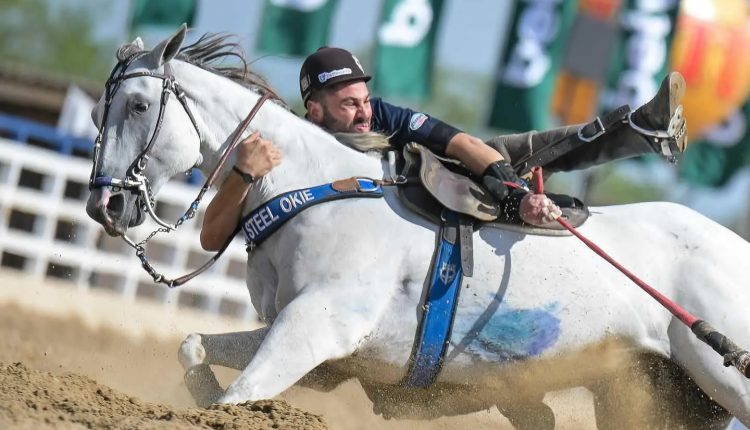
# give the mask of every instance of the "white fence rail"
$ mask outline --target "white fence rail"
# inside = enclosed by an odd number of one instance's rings
[[[238,238],[210,270],[181,287],[172,289],[154,283],[141,267],[131,248],[121,240],[109,237],[98,224],[92,221],[85,213],[85,202],[88,196],[87,186],[91,163],[83,159],[0,138],[0,265],[24,271],[41,280],[48,277],[67,279],[81,289],[101,288],[115,291],[127,299],[146,298],[170,306],[199,308],[211,312],[244,319],[257,318],[245,287],[246,257],[243,242]],[[177,277],[198,267],[212,256],[200,249],[199,232],[203,211],[211,197],[209,192],[195,220],[186,222],[179,231],[156,236],[149,244],[146,255],[157,270],[169,277]],[[197,194],[198,188],[173,180],[160,191],[156,213],[173,223],[184,211]],[[156,227],[149,219],[143,226],[130,230],[135,239],[141,239]]]

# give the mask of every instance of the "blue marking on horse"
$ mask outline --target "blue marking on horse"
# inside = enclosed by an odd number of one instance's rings
[[[521,360],[540,355],[547,349],[553,346],[559,337],[560,333],[560,320],[556,315],[557,305],[553,304],[543,308],[521,309],[513,309],[503,304],[477,331],[470,333],[468,327],[454,327],[454,339],[459,340],[466,335],[471,339],[464,352],[493,361],[510,361]],[[472,318],[462,319],[461,321],[469,322]]]

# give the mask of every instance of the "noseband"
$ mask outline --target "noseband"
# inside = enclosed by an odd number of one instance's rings
[[[173,225],[162,220],[155,214],[155,202],[148,179],[144,172],[152,150],[161,128],[170,93],[174,93],[190,119],[197,134],[200,138],[200,131],[189,107],[183,90],[176,80],[168,63],[164,63],[164,74],[149,71],[126,73],[127,68],[137,59],[143,56],[145,52],[133,54],[121,61],[114,68],[105,84],[105,105],[100,129],[94,143],[93,164],[89,182],[89,189],[109,187],[116,191],[123,189],[137,192],[141,200],[142,207],[160,227],[149,234],[144,240],[137,243],[123,233],[122,239],[134,248],[144,270],[153,278],[154,282],[166,284],[170,288],[180,286],[206,270],[221,256],[235,235],[233,234],[213,257],[198,269],[177,279],[167,279],[156,271],[149,262],[145,254],[145,244],[156,235],[162,232],[166,233],[175,230],[187,220],[194,217],[202,199],[215,180],[232,151],[238,144],[241,136],[264,102],[272,97],[267,93],[261,96],[246,118],[241,122],[231,142],[227,147],[196,197],[182,216]],[[101,175],[99,169],[104,129],[113,97],[123,81],[139,77],[151,77],[163,80],[159,111],[154,131],[147,144],[130,166],[123,179]]]

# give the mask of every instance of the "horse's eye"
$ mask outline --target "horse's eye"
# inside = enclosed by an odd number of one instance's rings
[[[148,103],[140,101],[137,101],[133,103],[133,110],[137,113],[141,114],[147,111],[149,107]]]

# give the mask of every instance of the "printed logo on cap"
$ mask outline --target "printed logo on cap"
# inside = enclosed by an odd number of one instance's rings
[[[302,79],[301,77],[300,83],[301,89],[303,92],[307,90],[310,84],[310,80],[309,75],[305,75]]]
[[[340,76],[344,75],[348,75],[352,74],[352,70],[347,67],[345,68],[337,69],[327,72],[320,73],[318,76],[318,79],[321,84],[324,83],[330,79]]]
[[[359,68],[363,74],[365,73],[363,68],[359,60],[356,56],[352,55],[352,57],[355,63]]]
[[[426,114],[422,113],[415,113],[410,117],[409,128],[414,131],[415,131],[421,127],[425,122],[428,118]]]

